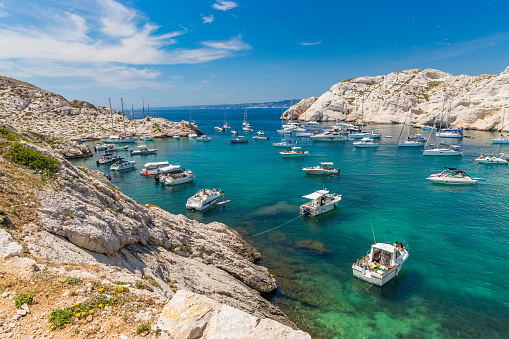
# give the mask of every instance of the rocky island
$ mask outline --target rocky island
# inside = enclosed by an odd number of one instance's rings
[[[413,101],[413,114],[412,121],[418,127],[432,124],[442,111],[444,96],[446,97],[446,110],[450,110],[450,121],[452,126],[465,129],[494,130],[500,127],[504,110],[509,104],[509,68],[497,75],[485,75],[474,76],[462,75],[454,76],[448,73],[433,69],[418,70],[413,69],[372,77],[367,76],[344,80],[332,86],[329,91],[318,97],[305,98],[282,114],[282,119],[297,119],[305,121],[332,121],[343,120],[360,124],[362,119],[361,108],[364,95],[364,122],[376,124],[397,124],[404,123]]]

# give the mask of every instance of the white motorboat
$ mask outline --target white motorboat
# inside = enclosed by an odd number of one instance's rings
[[[344,141],[348,140],[348,136],[345,132],[341,131],[338,129],[331,129],[322,133],[310,136],[310,138],[314,141],[325,141],[329,142],[338,141]]]
[[[238,135],[238,131],[236,130],[231,130],[230,133],[236,135]]]
[[[269,137],[265,136],[265,135],[264,131],[260,130],[261,131],[258,131],[256,136],[253,136],[253,139],[258,140],[269,140]]]
[[[105,143],[132,143],[139,139],[137,138],[130,138],[117,136],[113,135],[115,136],[111,136],[102,140],[101,141]]]
[[[443,130],[445,131],[438,132],[436,133],[436,137],[443,138],[463,138],[463,131],[461,130]]]
[[[197,141],[205,142],[212,141],[212,138],[208,137],[208,136],[204,134],[202,135],[201,136],[196,138]]]
[[[503,129],[504,125],[505,113],[505,108],[503,112],[503,117],[501,123],[500,130],[500,134],[501,134],[499,138],[494,138],[495,132],[494,133],[492,139],[492,144],[509,144],[509,136],[505,135],[502,134]]]
[[[191,139],[197,138],[199,136],[195,133],[190,133],[189,135],[188,133],[188,138]]]
[[[365,137],[358,141],[353,143],[353,145],[357,148],[372,148],[379,147],[380,145],[380,143],[371,138],[367,137]]]
[[[144,135],[138,138],[140,139],[137,140],[142,141],[151,141],[155,138],[154,137],[147,134],[145,135]]]
[[[127,145],[120,146],[116,145],[109,145],[106,150],[107,152],[120,151],[127,151],[129,146]]]
[[[409,256],[407,249],[403,248],[401,250],[392,245],[384,243],[375,243],[371,248],[367,255],[358,260],[352,265],[353,275],[359,279],[363,280],[380,287],[388,282],[398,275]]]
[[[273,147],[278,148],[290,148],[294,146],[294,143],[290,140],[288,141],[282,141],[277,143],[273,143]]]
[[[353,129],[356,127],[353,124],[349,123],[348,123],[345,121],[342,122],[338,120],[337,123],[339,123],[342,128],[347,129]]]
[[[133,161],[121,160],[111,166],[110,169],[112,171],[119,171],[129,169],[134,167],[136,163],[136,161],[132,160]]]
[[[179,133],[175,132],[175,134],[174,132],[172,136],[173,138],[174,139],[180,139],[180,137]]]
[[[295,135],[297,137],[310,137],[316,134],[312,133],[314,132],[310,132],[304,131],[306,132],[296,132]]]
[[[157,181],[161,180],[167,176],[170,176],[176,174],[183,173],[184,171],[185,170],[180,170],[181,165],[171,165],[171,164],[166,166],[158,168],[156,176],[153,178]]]
[[[434,148],[425,149],[423,152],[424,157],[425,156],[461,156],[463,150],[460,145],[439,144],[438,147]]]
[[[157,153],[157,149],[156,147],[149,149],[148,149],[146,145],[141,145],[136,147],[139,149],[135,150],[131,150],[130,153],[132,155],[142,155],[151,154],[155,154]]]
[[[440,173],[431,175],[426,179],[436,184],[457,185],[473,185],[477,184],[478,180],[474,179],[461,170],[457,170],[456,168],[447,168]]]
[[[214,205],[214,204],[221,194],[221,190],[212,189],[212,190],[208,189],[204,189],[199,191],[187,200],[186,207],[189,210],[193,209],[200,211],[205,209]]]
[[[504,155],[504,153],[500,153],[497,157],[493,156],[491,157],[482,155],[475,159],[471,159],[478,163],[489,164],[503,164],[507,165],[509,162],[507,159],[504,159],[500,157]]]
[[[140,175],[146,175],[144,176],[154,175],[158,174],[160,168],[168,166],[168,161],[164,161],[162,162],[150,162],[145,164],[143,169],[140,171]],[[179,165],[177,168],[180,167]]]
[[[248,138],[247,140],[244,136],[238,136],[234,139],[230,139],[230,142],[233,143],[246,143],[248,142]]]
[[[339,202],[343,197],[334,193],[329,193],[329,191],[324,189],[325,190],[318,190],[313,193],[306,195],[301,198],[305,199],[309,199],[310,201],[305,203],[300,206],[300,213],[309,216],[314,216],[322,214],[332,210],[336,208]]]
[[[340,169],[332,167],[334,164],[331,162],[322,162],[318,165],[313,167],[307,167],[302,169],[305,173],[309,174],[318,175],[335,175],[340,173]]]
[[[355,132],[348,134],[348,138],[351,139],[360,139],[368,137],[369,138],[381,138],[381,134],[374,131],[370,131],[372,132]]]
[[[110,147],[111,147],[115,146],[111,144],[96,144],[94,147],[95,151],[99,151],[106,150]]]
[[[247,126],[242,127],[242,130],[248,132],[252,132],[253,130],[253,128],[249,125],[245,125]]]
[[[112,163],[122,160],[123,160],[123,158],[119,156],[110,154],[104,154],[103,157],[96,162],[98,165]]]
[[[217,126],[213,128],[217,131],[225,131],[225,128],[220,126]]]
[[[166,175],[167,176],[161,176],[160,178],[160,182],[166,185],[176,185],[186,183],[192,181],[193,181],[196,176],[190,171],[184,171],[184,172]]]
[[[307,151],[303,151],[301,147],[299,147],[293,146],[290,151],[278,152],[284,157],[299,157],[308,156],[309,154],[309,152]]]
[[[309,121],[308,120],[307,125],[317,125],[320,124],[316,121]]]

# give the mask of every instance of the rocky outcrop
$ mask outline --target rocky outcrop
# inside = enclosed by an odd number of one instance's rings
[[[81,100],[74,100],[70,102],[61,96],[21,81],[0,76],[0,123],[7,124],[20,131],[29,131],[41,134],[51,139],[77,140],[82,139],[100,140],[114,134],[125,134],[130,137],[148,134],[158,137],[170,137],[176,132],[182,136],[186,136],[191,133],[201,134],[203,133],[186,121],[176,122],[171,122],[163,118],[146,117],[142,119],[129,119],[119,111],[114,111],[102,106],[97,106]]]
[[[68,159],[85,158],[93,156],[93,154],[90,150],[88,146],[83,144],[80,144],[74,141],[64,141],[54,145],[54,148],[57,153],[61,154],[64,158]]]
[[[330,121],[343,120],[361,123],[363,106],[365,123],[391,124],[396,123],[405,123],[413,100],[413,114],[412,121],[418,126],[430,124],[442,113],[443,100],[446,95],[446,110],[450,110],[450,122],[454,127],[482,130],[493,130],[499,128],[504,109],[509,103],[509,68],[497,75],[482,75],[476,76],[460,75],[456,76],[434,69],[419,70],[413,69],[391,73],[385,76],[363,77],[345,80],[334,85],[316,100],[310,98],[305,102],[314,101],[310,107],[303,111],[305,99],[285,112],[282,119],[292,119],[320,121]]]
[[[310,335],[299,330],[295,330],[270,319],[260,319],[247,313],[217,302],[208,298],[185,291],[179,291],[163,309],[156,325],[162,332],[176,339],[185,338],[271,338],[311,339]]]
[[[312,97],[304,99],[303,99],[295,105],[292,106],[287,110],[283,113],[282,119],[287,120],[297,119],[306,112],[313,103],[315,103],[318,98],[316,97]]]
[[[4,259],[17,256],[22,257],[23,255],[23,249],[21,245],[14,241],[12,237],[6,230],[0,229],[0,258]]]

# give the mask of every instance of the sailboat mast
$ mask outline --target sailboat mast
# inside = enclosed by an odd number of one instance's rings
[[[121,97],[122,116],[123,118],[124,133],[124,137],[126,137],[126,133],[125,120],[125,116],[123,106],[123,100]]]
[[[137,132],[136,123],[134,117],[133,105],[132,103],[132,108],[131,113],[132,111],[132,117],[135,129],[136,134],[138,134]]]
[[[150,107],[148,103],[148,106],[147,117],[149,117],[149,111]]]
[[[438,142],[437,137],[438,136],[441,134],[442,126],[443,119],[445,115],[445,109],[446,95],[444,95],[443,105],[442,110],[440,117],[440,121],[439,128],[438,132],[435,134],[435,138]]]
[[[503,130],[505,115],[505,108],[504,110],[503,117],[501,126],[500,131],[500,132],[502,138]]]
[[[407,136],[407,140],[409,139],[410,135],[409,131],[410,132],[411,121],[412,115],[413,104],[413,100],[412,99],[411,104],[410,114],[409,121],[408,132]]]
[[[363,92],[361,105],[362,121],[361,131],[363,130],[364,124],[363,111],[364,95],[364,89]]]
[[[111,105],[111,98],[109,98],[110,113],[112,124],[112,130],[114,135],[115,133],[114,125],[113,121],[113,117],[112,113],[113,111]]]
[[[143,106],[143,110],[142,112],[143,116],[143,120],[145,118],[144,107],[144,98],[142,98]]]

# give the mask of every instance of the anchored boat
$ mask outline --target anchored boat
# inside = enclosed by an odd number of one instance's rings
[[[307,151],[303,151],[301,147],[299,147],[293,146],[290,151],[288,151],[278,152],[284,157],[299,157],[308,156],[309,154],[309,152]]]
[[[455,185],[474,185],[479,181],[469,176],[466,172],[462,170],[458,170],[455,168],[447,168],[440,173],[431,175],[426,179],[436,184]]]
[[[314,216],[322,214],[332,210],[336,208],[339,201],[341,201],[342,197],[341,195],[337,195],[334,193],[330,194],[328,190],[318,190],[313,193],[306,195],[301,198],[306,199],[312,200],[300,206],[300,213],[309,216]]]
[[[136,163],[136,161],[132,160],[133,161],[121,160],[111,166],[110,169],[112,171],[119,171],[128,169],[133,168]]]
[[[197,141],[205,142],[212,141],[212,138],[208,137],[208,136],[204,134],[202,135],[201,136],[196,138]]]
[[[256,136],[253,136],[253,139],[258,140],[269,140],[269,137],[267,136],[265,136],[265,134],[263,130],[259,130],[261,131],[258,131]]]
[[[313,167],[307,167],[302,169],[305,173],[309,174],[318,175],[330,175],[339,174],[341,169],[332,167],[334,164],[331,162],[322,162],[318,165]]]
[[[155,154],[157,153],[157,149],[155,146],[153,149],[149,149],[145,146],[147,145],[141,145],[136,147],[138,147],[138,150],[131,150],[130,153],[132,155],[140,155],[151,154]]]
[[[379,147],[380,145],[380,143],[371,138],[367,137],[365,137],[358,141],[353,143],[353,145],[357,148],[372,148]]]
[[[119,156],[110,154],[104,154],[103,157],[96,162],[98,165],[112,163],[122,160],[123,160],[123,158]]]
[[[234,139],[230,139],[230,141],[232,144],[235,143],[246,143],[249,141],[243,136],[238,136],[238,137]]]
[[[191,172],[193,171],[184,171],[180,173],[170,174],[165,176],[161,176],[160,178],[160,182],[166,185],[176,185],[186,183],[192,181],[193,181],[196,176]]]
[[[155,175],[159,173],[159,168],[166,166],[168,166],[168,161],[164,161],[162,162],[150,162],[145,164],[143,169],[140,171],[140,175],[144,175],[147,176],[151,175]],[[177,168],[180,167],[179,165]]]
[[[489,164],[503,164],[507,165],[509,162],[507,159],[504,159],[500,157],[504,155],[504,153],[500,153],[497,157],[493,156],[491,157],[482,155],[475,159],[471,159],[478,163]]]
[[[186,208],[190,210],[192,209],[201,211],[209,207],[214,205],[214,204],[221,194],[221,190],[211,189],[213,190],[207,189],[203,189],[194,194],[193,196],[188,199],[186,204]]]

